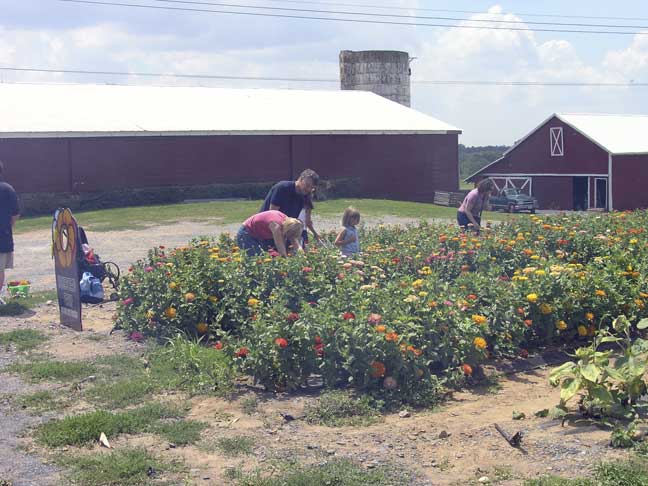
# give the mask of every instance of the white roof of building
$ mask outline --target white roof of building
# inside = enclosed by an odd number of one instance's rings
[[[644,115],[585,114],[556,114],[557,117],[612,154],[633,154],[648,153],[648,116]]]
[[[278,89],[228,89],[220,88],[43,84],[0,84],[0,138],[103,136],[294,134],[435,134],[460,133],[459,129],[434,118],[369,92],[357,91],[318,91]]]

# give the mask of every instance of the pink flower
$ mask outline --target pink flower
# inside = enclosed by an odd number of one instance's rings
[[[141,342],[144,338],[144,334],[138,331],[133,331],[129,336],[130,339],[135,342]]]
[[[353,312],[347,311],[342,316],[342,317],[344,320],[348,320],[355,319],[355,315]]]
[[[375,313],[371,313],[368,317],[368,322],[375,325],[380,323],[382,320],[382,316],[379,314]]]
[[[445,300],[444,303],[444,305],[448,306],[452,306],[453,304],[453,302],[449,300]]]
[[[128,306],[134,303],[134,301],[135,301],[133,297],[128,297],[122,301],[122,303],[124,306]]]
[[[313,271],[313,269],[314,268],[306,266],[308,267],[303,267],[302,270],[303,273],[309,273]]]
[[[295,322],[295,321],[299,320],[299,314],[295,312],[290,312],[287,316],[287,320],[291,322]]]
[[[149,266],[146,266],[144,269],[144,271],[148,273],[153,271],[153,267]]]

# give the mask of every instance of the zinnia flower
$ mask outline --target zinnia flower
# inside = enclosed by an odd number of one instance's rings
[[[558,320],[555,325],[557,329],[562,330],[560,331],[567,329],[567,323],[563,320]]]
[[[177,314],[177,310],[173,307],[168,307],[164,312],[165,316],[170,319],[175,318]]]
[[[472,367],[468,364],[464,363],[462,366],[463,373],[467,376],[472,376],[473,372],[473,371]]]
[[[303,267],[302,270],[303,273],[309,273],[313,271],[313,269],[314,268],[306,266],[308,267]]]
[[[487,318],[486,317],[482,315],[481,315],[476,314],[472,315],[472,321],[478,325],[481,325],[486,323],[487,322]]]
[[[595,291],[595,295],[599,297],[604,297],[606,296],[606,292],[603,290],[598,289]]]
[[[375,325],[380,323],[382,320],[382,316],[379,314],[375,313],[371,313],[368,317],[368,322]]]
[[[129,297],[125,299],[124,299],[122,303],[124,306],[128,306],[134,303],[134,299],[133,297]]]
[[[379,333],[383,333],[386,332],[386,326],[384,325],[379,325],[375,326],[375,331]]]
[[[254,307],[258,306],[260,302],[258,299],[251,297],[250,297],[247,302],[248,306],[250,307]]]
[[[288,342],[285,338],[279,337],[274,340],[274,341],[276,345],[283,349],[287,347],[288,346]]]
[[[355,319],[355,315],[353,312],[347,311],[342,316],[342,317],[344,320],[348,320]]]
[[[586,312],[585,315],[586,319],[590,321],[592,321],[594,318],[594,314],[591,312]]]
[[[295,322],[295,321],[299,320],[300,317],[298,313],[294,312],[290,312],[287,316],[287,320],[291,322]]]
[[[391,377],[386,377],[383,382],[383,387],[388,390],[393,390],[397,388],[398,384],[395,378]]]
[[[542,303],[539,307],[540,311],[543,315],[547,315],[552,313],[553,309],[552,306],[546,303]]]
[[[527,295],[527,300],[531,303],[535,303],[538,299],[538,295],[535,293],[531,293]]]
[[[528,358],[529,354],[528,350],[521,348],[523,349],[520,349],[518,354],[521,358],[526,359]]]
[[[379,378],[384,376],[386,372],[386,368],[384,364],[382,362],[378,361],[374,361],[370,364],[371,370],[371,376],[374,378]]]
[[[487,343],[485,339],[481,337],[475,337],[473,341],[474,346],[478,349],[485,349],[487,345]]]
[[[195,299],[195,294],[189,292],[187,293],[186,293],[184,297],[187,302],[193,302]]]
[[[235,356],[238,357],[246,357],[249,353],[249,349],[246,347],[241,347],[240,349],[235,352]]]
[[[584,325],[580,325],[577,327],[578,335],[582,337],[586,337],[588,333],[588,330]]]
[[[213,346],[216,350],[221,350],[223,347],[223,343],[221,341],[217,341]]]
[[[398,334],[394,332],[390,332],[385,335],[385,339],[389,342],[394,342],[398,340],[399,338]]]
[[[143,340],[144,338],[144,334],[138,331],[133,331],[130,335],[129,337],[132,341],[139,342]]]

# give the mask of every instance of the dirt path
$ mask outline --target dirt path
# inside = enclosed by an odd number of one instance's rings
[[[216,223],[178,222],[173,224],[154,225],[142,230],[133,230],[98,232],[93,232],[90,227],[87,231],[88,241],[104,261],[114,261],[123,270],[137,260],[145,257],[149,249],[159,245],[175,247],[184,245],[193,238],[206,235],[215,236],[228,231],[234,236],[240,224],[223,225]],[[49,230],[41,230],[15,235],[15,269],[7,271],[7,280],[26,279],[32,283],[32,291],[51,290],[55,288],[54,265],[51,255],[51,234]],[[379,224],[415,224],[417,219],[386,216],[382,218],[368,218],[362,223],[368,226]],[[314,223],[317,230],[334,230],[340,225],[337,219],[326,219],[314,217]]]
[[[558,402],[559,392],[548,385],[548,368],[503,377],[496,392],[467,391],[456,393],[452,399],[436,411],[412,411],[411,416],[401,418],[397,413],[386,415],[384,422],[372,426],[332,428],[310,425],[302,419],[305,404],[316,399],[317,391],[311,394],[276,394],[241,390],[242,394],[234,401],[208,397],[193,397],[190,417],[210,424],[203,434],[205,440],[245,435],[254,438],[253,455],[233,458],[197,446],[173,447],[153,435],[121,436],[110,442],[115,446],[131,445],[147,447],[165,459],[183,459],[195,484],[208,485],[227,484],[226,468],[242,467],[246,470],[262,467],[274,458],[283,457],[306,463],[321,463],[340,457],[353,459],[369,469],[384,465],[396,465],[416,474],[410,485],[466,485],[484,476],[499,485],[520,485],[524,479],[550,473],[570,477],[581,477],[601,461],[627,457],[627,453],[609,448],[610,432],[586,425],[565,424],[546,418],[535,417],[533,412],[551,407]],[[60,360],[89,359],[95,356],[143,352],[143,345],[127,341],[120,333],[109,334],[115,303],[108,303],[101,307],[84,308],[84,332],[79,333],[57,326],[57,306],[42,305],[33,315],[17,319],[0,318],[0,329],[39,329],[49,336],[49,341],[37,350]],[[9,408],[0,401],[0,478],[12,479],[15,486],[36,484],[43,485],[58,484],[59,475],[53,467],[42,463],[37,456],[26,454],[20,447],[33,448],[29,440],[18,438],[26,428],[43,420]],[[32,391],[33,387],[6,373],[0,375],[0,390],[13,395]],[[523,449],[515,449],[509,446],[494,428],[493,423],[499,423],[508,433],[524,430]],[[259,403],[256,414],[248,415],[243,412],[243,401],[255,395]],[[0,367],[16,358],[15,354],[0,350]],[[285,423],[279,412],[292,414],[297,420]],[[525,420],[512,420],[512,411],[524,412]]]

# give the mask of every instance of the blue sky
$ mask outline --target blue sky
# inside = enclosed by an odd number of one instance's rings
[[[371,49],[404,50],[417,58],[412,65],[412,80],[473,80],[607,83],[648,82],[648,35],[592,35],[549,32],[478,30],[396,26],[241,16],[198,12],[172,11],[60,2],[56,0],[0,0],[0,67],[230,75],[241,76],[338,79],[338,51]],[[648,113],[648,87],[595,87],[429,86],[412,84],[412,107],[463,129],[460,141],[465,144],[510,144],[554,112]],[[311,3],[284,2],[280,0],[230,0],[226,3],[278,7],[346,10],[477,19],[499,19],[526,22],[551,22],[634,25],[646,27],[632,30],[648,32],[648,2],[630,1],[623,2],[564,0],[502,2],[405,0],[315,0]],[[5,82],[68,82],[142,84],[172,84],[239,87],[275,87],[301,89],[336,89],[338,84],[207,80],[13,72],[0,70],[0,79]],[[121,0],[125,3],[183,7],[188,5],[141,0]],[[425,11],[416,8],[479,11],[475,14]],[[541,17],[532,15],[549,14],[600,18]],[[326,4],[367,4],[364,8]],[[616,20],[609,17],[628,17],[636,20]]]

